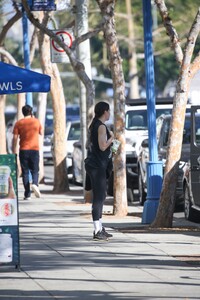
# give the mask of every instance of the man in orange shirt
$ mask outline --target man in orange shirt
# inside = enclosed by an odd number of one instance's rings
[[[36,197],[40,198],[41,196],[38,185],[39,173],[39,135],[42,135],[43,133],[42,127],[38,119],[32,115],[32,107],[28,105],[22,106],[22,111],[24,118],[17,121],[14,127],[13,132],[13,153],[16,153],[18,136],[20,137],[19,146],[20,150],[19,151],[19,155],[20,163],[22,171],[22,178],[25,191],[24,194],[24,199],[27,200],[31,199],[31,192],[29,178],[29,171],[32,176],[32,190]]]

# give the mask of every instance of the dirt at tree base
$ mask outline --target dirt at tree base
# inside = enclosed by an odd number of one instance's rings
[[[130,227],[122,227],[124,228],[112,226],[112,228],[123,233],[172,233],[195,232],[200,232],[200,228],[199,227],[191,226],[181,226],[169,228],[153,228],[149,225],[134,225]]]

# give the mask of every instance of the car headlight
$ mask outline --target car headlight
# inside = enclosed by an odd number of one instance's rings
[[[44,136],[44,144],[46,145],[50,145],[51,143],[51,136]]]

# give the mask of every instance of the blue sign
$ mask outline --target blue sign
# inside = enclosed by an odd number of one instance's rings
[[[50,89],[50,82],[51,78],[50,76],[39,73],[26,69],[15,66],[1,62],[0,63],[0,95],[3,94],[14,94],[30,92],[48,92]]]
[[[32,0],[32,4],[30,4],[30,10],[33,11],[52,11],[56,10],[56,6],[55,2],[57,1],[54,0]]]

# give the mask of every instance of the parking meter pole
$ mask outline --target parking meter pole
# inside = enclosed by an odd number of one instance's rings
[[[30,70],[30,49],[29,45],[28,28],[28,19],[25,11],[22,5],[22,18],[23,36],[23,40],[24,58],[24,62],[25,68]],[[29,106],[33,107],[32,93],[26,93],[26,104],[31,105]],[[28,2],[29,4],[30,0]]]
[[[23,4],[22,7],[22,18],[23,36],[23,40],[24,58],[24,64],[26,69],[30,70],[30,48],[29,44],[28,27],[28,20],[26,12],[23,7]],[[26,92],[26,104],[31,106],[32,108],[33,106],[33,104],[32,93],[28,92],[27,94]],[[29,178],[30,182],[32,181],[32,177],[29,169]],[[30,0],[28,0],[28,4],[30,4]]]
[[[145,61],[146,84],[147,106],[148,131],[149,143],[149,155],[150,161],[147,165],[147,199],[144,204],[144,207],[142,219],[142,223],[148,224],[152,222],[155,218],[157,210],[159,197],[161,189],[162,183],[162,169],[161,165],[158,161],[158,156],[156,134],[156,118],[155,101],[154,78],[154,60],[153,56],[152,35],[152,23],[151,4],[151,0],[143,0],[143,17],[144,39]]]

